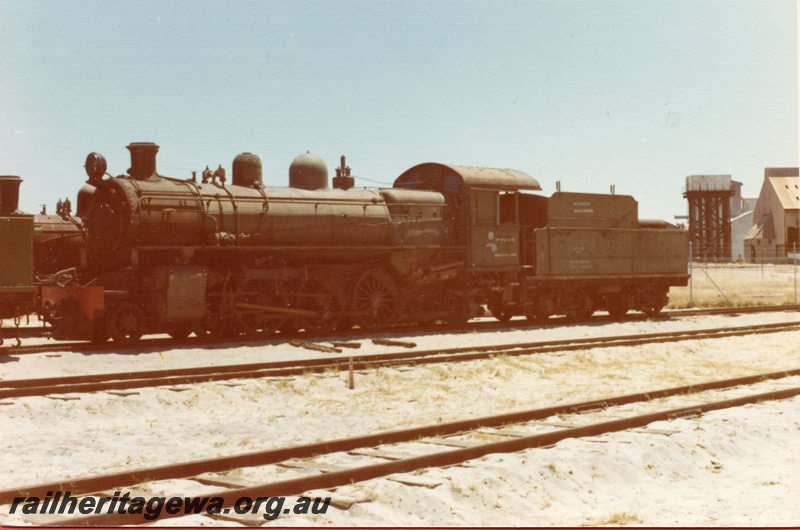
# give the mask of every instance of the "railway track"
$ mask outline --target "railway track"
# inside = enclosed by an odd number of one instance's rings
[[[305,333],[290,333],[274,339],[261,335],[251,336],[208,338],[193,337],[179,340],[168,338],[150,338],[131,343],[92,343],[84,341],[57,341],[44,344],[28,345],[16,344],[16,329],[3,329],[5,346],[0,343],[0,357],[62,351],[86,353],[101,352],[113,348],[115,353],[138,352],[154,349],[162,350],[178,347],[214,347],[225,344],[264,344],[284,342],[289,339],[300,338],[322,340],[326,338]],[[782,305],[780,306],[757,306],[751,307],[675,310],[661,313],[657,318],[666,319],[676,317],[708,315],[734,315],[752,313],[800,311],[800,305]],[[489,331],[506,329],[510,326],[515,328],[542,327],[541,323],[533,324],[523,319],[506,322],[493,321],[471,322],[462,329],[472,331]],[[49,335],[49,328],[21,328],[18,334],[20,338],[43,338]],[[399,327],[388,331],[394,334],[402,335],[410,330],[430,329],[439,330],[440,326],[426,328],[414,327]],[[592,323],[614,321],[610,316],[599,314],[586,321]],[[563,325],[570,322],[566,317],[550,318],[548,325]],[[651,317],[638,314],[628,314],[624,320],[629,321],[646,320]],[[356,337],[364,335],[360,330],[351,330],[336,335],[346,337]],[[446,328],[450,331],[454,328]]]
[[[770,400],[786,399],[800,395],[800,387],[795,386],[735,397],[714,395],[712,401],[699,393],[713,391],[724,392],[762,383],[774,387],[780,379],[800,375],[800,369],[791,370],[608,398],[592,401],[424,426],[304,445],[187,462],[44,484],[22,486],[0,492],[0,504],[8,504],[18,495],[43,497],[56,491],[69,491],[73,496],[110,497],[127,488],[135,496],[153,496],[151,492],[129,489],[147,483],[173,479],[187,479],[206,486],[223,488],[205,496],[222,498],[223,511],[211,516],[252,525],[261,514],[236,515],[230,512],[239,499],[298,495],[311,491],[317,492],[376,478],[459,464],[493,453],[505,453],[540,447],[547,447],[567,438],[580,438],[633,429],[644,429],[653,422],[696,416],[712,411]],[[131,525],[152,523],[140,514],[101,513],[79,517],[35,516],[27,521],[35,524],[80,525]],[[295,470],[300,476],[283,480],[259,483],[221,474],[241,467],[276,466]],[[689,394],[696,403],[679,407],[659,401],[671,398],[688,399]],[[475,432],[496,440],[486,443],[469,439]],[[394,476],[395,480],[402,483],[421,479],[410,476]],[[173,514],[163,513],[159,520],[186,515],[180,512]],[[613,410],[614,415],[627,414],[624,418],[607,419],[607,411]],[[637,406],[659,409],[636,413]],[[589,421],[579,425],[572,419],[589,417]],[[333,465],[325,462],[333,458],[346,464]],[[346,500],[339,500],[339,507],[348,508]],[[564,414],[575,415],[565,421]]]
[[[309,372],[321,372],[335,368],[343,369],[351,357],[354,371],[390,365],[410,364],[414,365],[479,360],[498,355],[516,356],[559,351],[572,351],[603,347],[632,346],[646,344],[720,338],[736,336],[794,331],[800,328],[800,321],[789,322],[736,327],[600,337],[596,338],[504,344],[375,354],[367,354],[310,359],[176,369],[113,373],[0,381],[0,399],[7,398],[73,393],[84,393],[100,391],[202,383],[203,382],[298,375]]]

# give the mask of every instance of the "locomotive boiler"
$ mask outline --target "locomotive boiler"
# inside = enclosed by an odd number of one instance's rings
[[[91,259],[98,268],[113,269],[137,264],[142,261],[165,263],[204,254],[202,261],[212,260],[214,254],[226,256],[232,248],[243,254],[284,260],[288,263],[363,261],[383,251],[425,249],[447,245],[452,222],[442,218],[444,199],[440,194],[397,190],[354,190],[328,189],[326,165],[320,158],[310,154],[299,156],[290,167],[290,188],[264,187],[261,183],[261,163],[255,155],[246,152],[234,159],[232,185],[225,185],[225,171],[205,172],[203,182],[164,178],[155,172],[156,144],[130,144],[133,161],[129,178],[96,179],[95,205],[87,221]]]

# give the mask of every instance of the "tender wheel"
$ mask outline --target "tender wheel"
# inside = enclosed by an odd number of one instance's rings
[[[591,317],[594,312],[594,310],[590,308],[585,308],[578,311],[572,311],[567,315],[569,319],[575,322],[582,322],[587,320]]]
[[[566,296],[569,296],[568,304],[569,308],[566,314],[567,319],[574,322],[578,322],[588,320],[594,312],[593,301],[587,294],[576,291],[572,291]]]
[[[116,342],[134,342],[141,338],[145,330],[146,317],[141,307],[131,302],[123,302],[112,309],[106,317],[106,328],[109,336]]]
[[[393,321],[398,305],[398,290],[395,282],[387,272],[379,269],[371,269],[358,276],[353,287],[352,306],[353,311],[364,313],[357,318],[356,323],[364,329],[373,329],[390,325]]]
[[[653,317],[659,315],[664,306],[660,305],[655,304],[657,305],[653,305],[643,308],[643,312],[649,317]]]
[[[630,307],[630,298],[626,290],[609,296],[606,299],[606,308],[610,315],[615,320],[622,320]]]
[[[537,324],[545,324],[549,318],[553,313],[553,307],[554,305],[551,299],[544,297],[542,298],[536,298],[533,302],[526,304],[525,315],[528,320]]]
[[[648,288],[639,294],[639,301],[640,309],[649,317],[657,316],[668,302],[668,298],[666,292],[658,290],[654,288]]]

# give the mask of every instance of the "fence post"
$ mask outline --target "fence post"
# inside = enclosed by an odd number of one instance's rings
[[[693,283],[692,264],[692,260],[693,256],[692,251],[692,243],[690,240],[689,245],[689,276],[690,274],[689,285],[690,293],[689,308],[693,307]]]

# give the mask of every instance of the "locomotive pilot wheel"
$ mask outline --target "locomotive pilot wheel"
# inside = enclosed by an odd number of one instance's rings
[[[146,317],[141,307],[129,301],[124,301],[111,309],[106,318],[106,329],[109,335],[114,341],[121,342],[132,342],[141,338],[145,331]]]

